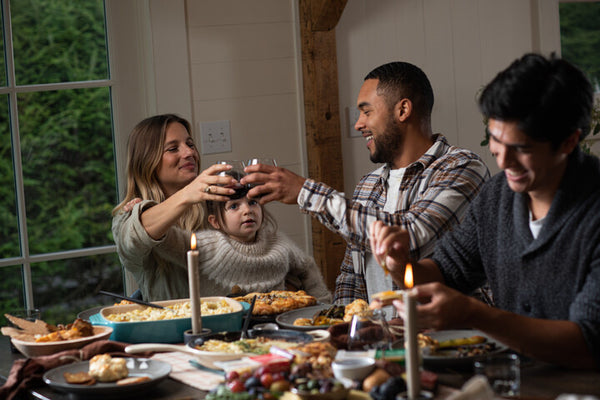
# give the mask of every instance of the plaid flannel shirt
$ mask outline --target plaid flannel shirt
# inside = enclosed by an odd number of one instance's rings
[[[386,201],[387,181],[390,169],[387,164],[364,176],[355,189],[352,200],[346,199],[343,194],[324,184],[307,178],[298,197],[298,203],[302,211],[315,217],[329,229],[341,235],[348,242],[340,273],[337,278],[334,302],[347,304],[358,298],[368,300],[365,275],[367,253],[371,251],[369,241],[371,222],[381,219],[385,224],[401,226],[409,232],[411,258],[418,259],[429,256],[433,253],[436,240],[460,221],[469,203],[476,196],[484,182],[490,177],[488,168],[478,155],[468,150],[450,146],[443,135],[436,134],[434,143],[423,156],[407,167],[400,185],[398,208],[395,213],[384,212],[383,208]]]

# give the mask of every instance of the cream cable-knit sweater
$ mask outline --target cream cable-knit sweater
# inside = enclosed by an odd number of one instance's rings
[[[237,285],[245,292],[266,292],[272,290],[285,290],[286,281],[314,296],[322,302],[331,302],[331,294],[326,287],[320,272],[314,260],[306,254],[281,232],[276,232],[274,226],[266,221],[258,232],[257,241],[250,243],[245,243],[234,240],[220,231],[212,230],[196,231],[199,252],[200,284],[200,289],[203,294],[210,295],[224,294],[230,293],[233,286]]]
[[[276,232],[275,227],[266,222],[261,228],[256,242],[247,244],[235,241],[219,231],[209,230],[196,232],[198,241],[200,282],[201,296],[223,296],[229,294],[234,285],[238,285],[245,291],[265,291],[277,289],[284,289],[286,280],[296,287],[303,289],[323,302],[331,302],[331,296],[313,259],[306,254],[281,232]],[[155,240],[148,235],[141,223],[141,212],[157,203],[145,200],[134,206],[132,211],[120,213],[113,218],[112,230],[118,253],[124,267],[133,274],[141,290],[144,300],[154,301],[189,297],[186,253],[189,247],[191,233],[172,226],[163,238]]]

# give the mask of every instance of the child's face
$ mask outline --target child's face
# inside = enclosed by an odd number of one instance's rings
[[[243,242],[251,242],[255,240],[256,234],[262,224],[263,216],[262,208],[256,200],[250,199],[243,197],[243,198],[227,201],[222,212],[222,226],[214,219],[215,223],[211,222],[214,228],[221,230],[234,239]]]

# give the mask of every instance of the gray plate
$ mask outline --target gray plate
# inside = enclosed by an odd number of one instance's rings
[[[277,324],[287,329],[290,329],[304,331],[309,331],[317,329],[326,329],[331,325],[309,326],[299,326],[293,325],[294,321],[299,318],[311,318],[318,312],[330,308],[333,304],[321,304],[317,305],[288,311],[283,313],[279,315],[276,319]]]
[[[167,377],[171,371],[170,364],[159,361],[142,358],[126,358],[129,371],[129,377],[138,376],[150,376],[150,380],[142,383],[126,385],[118,385],[114,382],[110,383],[106,383],[98,382],[93,385],[70,384],[65,381],[63,374],[66,372],[73,373],[89,371],[89,361],[78,362],[61,366],[53,369],[45,373],[43,377],[44,382],[54,389],[64,392],[82,395],[97,396],[121,396],[125,394],[129,394],[136,393],[144,389],[154,386]]]
[[[92,308],[82,311],[78,313],[77,317],[84,320],[89,321],[91,316],[100,312],[102,308],[109,307],[107,306],[99,306]]]
[[[437,368],[444,368],[448,367],[459,368],[473,368],[473,362],[477,360],[485,358],[487,355],[500,353],[506,351],[509,347],[493,339],[481,331],[475,330],[443,330],[445,331],[430,332],[426,334],[434,339],[441,341],[453,339],[470,337],[475,335],[485,337],[488,343],[495,343],[496,349],[483,355],[464,357],[457,357],[457,350],[453,349],[444,350],[441,354],[429,355],[423,355],[423,362],[426,367]]]

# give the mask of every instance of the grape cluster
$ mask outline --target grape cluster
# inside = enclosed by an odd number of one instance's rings
[[[260,367],[253,372],[246,372],[240,373],[236,371],[229,371],[225,377],[225,384],[221,385],[207,394],[206,399],[209,400],[272,400],[277,399],[281,396],[283,392],[289,389],[288,372],[272,369],[267,365]]]

